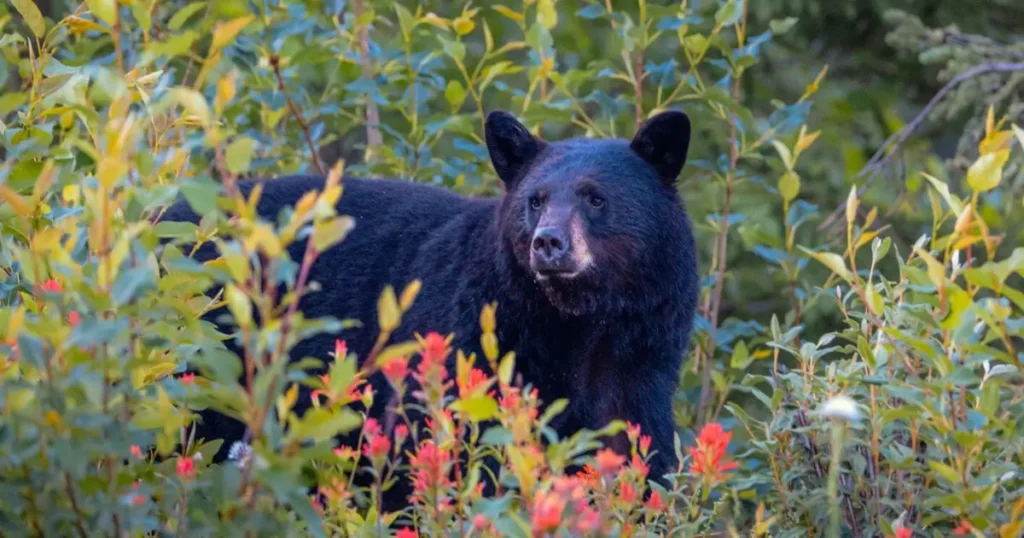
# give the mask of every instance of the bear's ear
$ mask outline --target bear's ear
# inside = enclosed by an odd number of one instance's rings
[[[503,111],[494,111],[488,114],[485,124],[485,138],[490,157],[496,172],[507,188],[511,188],[522,176],[526,169],[536,156],[546,147],[545,143],[533,135],[510,113]]]
[[[691,128],[688,116],[680,111],[665,111],[650,119],[639,129],[630,144],[631,149],[654,168],[664,183],[671,185],[676,181],[686,160],[690,140]]]

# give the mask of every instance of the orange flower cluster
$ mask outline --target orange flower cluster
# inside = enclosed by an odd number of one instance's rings
[[[690,447],[689,452],[692,458],[691,472],[696,475],[700,475],[710,482],[717,482],[725,479],[725,473],[738,468],[737,462],[727,461],[726,452],[731,436],[731,432],[724,431],[721,425],[717,423],[709,423],[703,427],[698,436],[696,446]]]

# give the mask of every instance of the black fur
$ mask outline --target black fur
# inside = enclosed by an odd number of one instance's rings
[[[487,143],[495,167],[508,192],[501,199],[472,199],[435,187],[390,180],[345,179],[338,212],[355,217],[356,229],[338,246],[324,253],[312,267],[310,278],[323,288],[302,300],[305,317],[359,318],[363,327],[308,339],[297,346],[292,357],[314,356],[326,359],[338,335],[361,357],[368,353],[378,333],[376,307],[380,291],[389,283],[399,291],[413,279],[422,279],[422,290],[394,339],[411,339],[413,332],[456,333],[451,347],[479,353],[479,314],[485,304],[497,300],[498,338],[502,349],[516,351],[518,373],[538,390],[543,401],[570,398],[571,404],[554,425],[559,434],[568,435],[582,428],[601,428],[614,418],[632,421],[653,437],[652,478],[672,470],[675,464],[671,402],[692,327],[698,291],[696,251],[690,225],[674,183],[686,157],[690,122],[680,112],[669,112],[651,120],[633,141],[581,139],[545,143],[534,137],[510,114],[495,112],[487,120]],[[582,221],[593,262],[591,267],[572,280],[538,279],[531,269],[530,248],[533,231],[550,206]],[[323,188],[323,178],[296,176],[266,181],[258,211],[270,220],[309,190]],[[196,436],[227,441],[216,459],[223,459],[231,442],[243,437],[241,425],[207,412]],[[380,374],[370,380],[378,393],[371,414],[382,416],[392,392]],[[165,213],[163,220],[198,220],[188,205],[180,200]],[[389,508],[401,508],[408,487],[400,487],[386,499]],[[300,260],[306,244],[302,240],[291,249],[293,259]],[[210,247],[197,253],[202,261],[217,255]],[[308,405],[308,391],[303,391],[299,403]],[[254,184],[242,183],[244,193]]]

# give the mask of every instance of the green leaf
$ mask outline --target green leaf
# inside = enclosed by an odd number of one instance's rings
[[[453,80],[449,81],[445,91],[445,97],[453,113],[457,113],[464,101],[467,93],[466,90],[458,80]]]
[[[958,215],[963,211],[961,202],[951,194],[947,185],[940,180],[926,173],[921,172],[921,176],[928,180],[944,199],[952,211]]]
[[[773,34],[773,35],[780,36],[785,34],[798,22],[798,18],[794,17],[787,17],[783,19],[774,19],[769,22],[769,26]]]
[[[44,18],[41,12],[37,6],[34,0],[12,0],[14,7],[21,15],[30,29],[36,37],[41,38],[44,36],[46,27]]]
[[[734,369],[744,369],[751,363],[753,359],[744,341],[739,341],[735,346],[730,361],[730,367]]]
[[[256,144],[254,139],[247,137],[240,137],[231,142],[226,150],[225,155],[229,172],[233,174],[239,174],[248,171],[251,165],[252,157]]]
[[[115,305],[123,305],[133,300],[146,290],[155,288],[155,279],[150,267],[143,265],[122,272],[117,278],[111,292],[111,297]]]
[[[335,412],[323,407],[309,409],[302,417],[294,423],[288,435],[290,439],[302,441],[311,440],[315,442],[323,441],[354,430],[361,425],[362,419],[360,415],[348,407],[344,407]]]
[[[190,17],[207,6],[209,2],[205,1],[196,1],[176,11],[169,21],[168,24],[168,28],[175,31],[179,30]]]
[[[116,21],[116,0],[85,0],[90,12],[109,26],[113,27]]]
[[[986,192],[993,189],[999,185],[1002,179],[1003,171],[1003,167],[1009,158],[1010,152],[1008,148],[983,155],[972,164],[967,173],[967,183],[975,192]]]
[[[789,170],[779,179],[778,190],[785,201],[789,202],[795,199],[799,193],[801,181],[799,176],[796,172]]]
[[[953,484],[961,484],[961,479],[959,473],[951,467],[938,461],[930,460],[928,462],[929,467],[948,481]]]
[[[739,22],[743,12],[743,2],[746,0],[728,0],[725,4],[721,6],[715,15],[715,23],[724,26],[730,26]]]
[[[442,45],[442,48],[446,54],[455,60],[458,65],[462,65],[465,56],[466,50],[465,46],[462,42],[453,40],[441,36],[437,36]]]

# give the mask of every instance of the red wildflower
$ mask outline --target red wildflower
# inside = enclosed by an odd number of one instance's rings
[[[408,527],[405,527],[397,532],[395,538],[418,538],[418,533],[414,530]]]
[[[648,454],[652,440],[651,436],[647,435],[642,435],[639,439],[639,448],[641,455],[645,456]]]
[[[130,451],[131,455],[137,458],[142,459],[143,455],[139,445],[134,445],[134,444],[130,446]]]
[[[726,460],[726,450],[731,437],[731,432],[724,431],[721,425],[717,423],[708,423],[701,431],[698,437],[696,446],[688,448],[693,461],[691,469],[694,474],[701,475],[710,480],[719,481],[723,479],[725,473],[738,467],[737,463]]]
[[[335,347],[334,354],[335,360],[342,360],[346,357],[348,353],[346,341],[340,339],[336,339],[335,343]]]
[[[323,495],[330,503],[335,504],[339,502],[343,502],[352,496],[348,490],[346,482],[334,476],[329,484],[321,485],[320,491]]]
[[[394,432],[394,436],[396,445],[402,445],[404,441],[407,437],[409,432],[408,427],[404,424],[399,424],[395,426]]]
[[[183,384],[187,385],[191,385],[194,383],[195,373],[186,373],[181,375],[180,380]]]
[[[414,498],[422,500],[425,493],[432,490],[446,488],[453,484],[449,472],[449,465],[452,459],[452,454],[448,451],[439,449],[434,442],[428,440],[421,445],[415,454],[410,457],[410,468],[414,470],[412,476],[414,491]]]
[[[625,461],[625,457],[618,454],[612,450],[607,448],[601,450],[596,454],[595,461],[597,465],[597,469],[604,475],[612,475],[622,466]]]
[[[334,455],[338,457],[343,460],[349,460],[356,454],[352,447],[342,445],[333,451]]]
[[[586,485],[592,488],[596,487],[599,483],[600,479],[600,474],[594,467],[589,464],[585,464],[582,470],[578,472],[576,476]]]
[[[363,431],[364,435],[368,438],[373,438],[379,436],[382,432],[381,427],[376,419],[371,417],[366,420],[363,427]]]
[[[138,494],[131,496],[130,501],[131,504],[136,505],[140,505],[145,503],[146,501],[146,497],[142,495]]]
[[[627,422],[627,435],[628,439],[632,442],[636,441],[639,438],[641,429],[640,425]]]
[[[663,510],[665,506],[660,496],[659,492],[654,491],[649,498],[645,504],[646,508],[651,511],[659,511]]]
[[[465,381],[461,380],[458,381],[459,394],[461,398],[465,398],[471,394],[475,389],[487,383],[489,379],[487,375],[480,369],[474,367],[471,371],[468,377]]]
[[[576,524],[576,530],[583,534],[588,534],[597,531],[600,525],[600,517],[597,511],[588,507],[582,511],[578,517]]]
[[[177,461],[176,468],[177,474],[184,479],[190,479],[194,477],[196,472],[194,461],[192,457],[179,457]]]
[[[58,293],[62,291],[62,287],[60,283],[56,280],[51,278],[41,284],[42,289],[47,292],[54,293]]]
[[[513,411],[518,408],[520,401],[519,388],[515,387],[510,387],[499,399],[499,406],[506,411]]]
[[[488,527],[490,523],[485,515],[479,514],[473,518],[472,523],[473,528],[478,530],[482,530]]]
[[[966,519],[961,519],[957,527],[953,529],[953,534],[957,536],[968,536],[971,532],[971,527]]]
[[[631,467],[635,470],[642,476],[647,476],[649,469],[647,465],[640,456],[639,454],[635,454],[632,456]]]
[[[900,527],[895,530],[895,538],[912,538],[913,533],[911,529],[904,527]]]
[[[76,311],[71,311],[68,316],[68,320],[69,324],[73,327],[77,326],[81,320],[79,313]]]
[[[322,517],[324,513],[324,509],[318,498],[314,495],[309,497],[310,503],[314,510]]]
[[[629,482],[622,482],[620,486],[620,498],[624,503],[631,506],[636,499],[636,490],[634,486]]]
[[[368,440],[363,446],[363,453],[372,458],[385,456],[389,453],[391,446],[389,439],[382,436],[377,436],[368,439]]]
[[[435,332],[431,332],[422,340],[423,348],[421,352],[422,359],[424,363],[437,364],[443,364],[449,353],[448,343],[446,338]]]
[[[404,357],[395,357],[385,362],[381,369],[385,376],[392,384],[397,386],[400,383],[405,380],[408,372],[408,358]]]
[[[533,504],[531,512],[531,518],[534,535],[557,530],[561,524],[562,517],[566,502],[561,496],[554,492],[542,493],[538,494]]]

